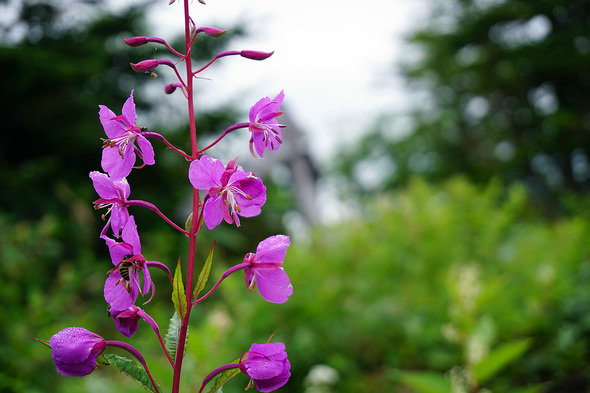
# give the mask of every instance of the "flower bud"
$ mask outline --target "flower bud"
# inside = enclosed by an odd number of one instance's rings
[[[139,72],[145,72],[150,71],[154,69],[159,65],[159,61],[155,59],[148,59],[150,60],[145,60],[138,63],[137,64],[131,63],[130,64],[134,71]]]
[[[256,60],[263,60],[271,56],[274,52],[265,52],[248,50],[244,50],[240,52],[241,56],[249,59]]]
[[[135,36],[137,37],[133,37],[126,39],[124,38],[123,40],[127,45],[132,47],[144,45],[144,44],[148,43],[147,37],[143,36]]]
[[[98,335],[80,327],[69,327],[59,332],[50,338],[49,344],[52,349],[52,357],[59,373],[66,376],[84,376],[90,374],[95,368],[96,361],[98,357],[106,348],[106,343],[104,339]]]
[[[177,87],[175,83],[169,83],[171,84],[167,84],[164,89],[166,95],[167,94],[171,94],[175,91]]]
[[[203,30],[204,33],[208,35],[213,37],[217,37],[221,36],[227,32],[227,30],[222,30],[217,28],[211,27],[204,27]]]

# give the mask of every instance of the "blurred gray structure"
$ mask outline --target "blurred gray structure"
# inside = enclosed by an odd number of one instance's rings
[[[249,155],[240,158],[240,165],[262,178],[274,178],[283,184],[288,182],[294,197],[297,210],[308,225],[312,226],[318,222],[319,216],[316,200],[316,193],[318,177],[318,173],[310,156],[305,133],[285,114],[278,118],[280,124],[284,124],[288,127],[282,128],[283,143],[279,149],[275,151],[265,150],[264,159],[258,160]],[[288,179],[277,179],[276,176],[288,176]]]

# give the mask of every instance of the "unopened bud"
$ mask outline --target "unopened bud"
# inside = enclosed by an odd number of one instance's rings
[[[204,33],[208,35],[213,37],[217,37],[221,36],[227,32],[227,30],[222,30],[217,28],[211,27],[204,27],[203,30]]]
[[[143,36],[137,36],[135,37],[127,38],[126,40],[124,37],[123,41],[129,46],[134,47],[143,45],[147,43],[147,37]]]
[[[166,94],[171,94],[175,91],[177,87],[180,87],[180,84],[178,83],[170,83],[165,86],[165,90],[164,88]]]
[[[248,50],[244,50],[240,52],[241,56],[249,59],[256,60],[263,60],[271,56],[274,52],[265,52]]]
[[[130,64],[134,71],[139,72],[145,72],[150,71],[154,69],[159,65],[159,61],[155,59],[149,59],[140,62],[136,64],[130,63]]]

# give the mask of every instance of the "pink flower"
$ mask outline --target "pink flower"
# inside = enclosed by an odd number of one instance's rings
[[[248,263],[251,265],[245,268],[245,280],[247,287],[251,290],[257,288],[264,299],[271,302],[278,303],[284,303],[293,292],[293,288],[287,275],[281,266],[286,255],[286,251],[290,244],[289,236],[284,235],[276,235],[268,238],[259,243],[255,253],[248,253],[244,258],[244,263]]]
[[[247,357],[239,362],[239,366],[240,370],[249,376],[254,382],[257,389],[261,392],[270,392],[279,388],[285,385],[291,375],[290,370],[290,366],[284,344],[280,342],[275,343],[259,344],[253,343],[250,349],[247,353]]]
[[[110,225],[116,237],[120,237],[120,232],[127,222],[129,218],[129,213],[126,205],[127,199],[130,194],[130,186],[125,178],[114,180],[106,174],[94,171],[89,175],[93,183],[93,185],[100,198],[93,202],[95,209],[107,208],[107,212],[102,216],[103,220],[110,213],[111,215],[106,225]]]
[[[280,128],[284,126],[279,124],[276,118],[282,114],[280,107],[284,98],[284,94],[282,90],[272,101],[269,97],[265,97],[260,100],[250,109],[249,116],[249,130],[252,134],[249,143],[251,154],[256,158],[263,158],[263,154],[265,149],[273,151],[278,149],[282,142],[282,137]]]
[[[113,264],[116,266],[110,270],[104,286],[104,293],[105,299],[113,310],[121,311],[126,310],[134,304],[139,294],[147,294],[153,285],[150,276],[145,258],[141,254],[141,245],[135,222],[133,216],[130,216],[128,222],[124,227],[122,233],[123,242],[118,242],[105,236],[100,236],[106,241],[111,257]],[[143,273],[143,288],[140,283],[139,273]]]
[[[128,176],[135,164],[137,154],[141,157],[145,165],[152,165],[155,163],[154,156],[154,151],[150,142],[143,136],[140,128],[136,124],[136,111],[132,93],[123,106],[121,116],[116,116],[115,113],[105,106],[100,105],[99,117],[108,139],[103,140],[103,150],[101,163],[103,170],[109,174],[113,179],[120,179]],[[138,146],[134,146],[136,141]]]
[[[214,228],[224,220],[228,223],[240,226],[239,216],[250,217],[260,214],[262,205],[266,202],[266,188],[261,180],[250,173],[245,173],[241,166],[235,165],[237,158],[232,160],[224,167],[222,163],[204,154],[200,159],[192,162],[189,169],[189,180],[195,189],[207,191],[203,214],[206,225],[210,230]]]
[[[84,376],[90,374],[95,368],[96,361],[99,355],[105,350],[106,346],[105,340],[98,335],[80,327],[69,327],[52,336],[48,343],[52,349],[52,357],[59,373],[66,376]]]

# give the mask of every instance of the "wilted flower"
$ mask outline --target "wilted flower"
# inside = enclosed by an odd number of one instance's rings
[[[255,253],[248,253],[244,258],[244,263],[250,263],[249,267],[245,268],[245,282],[249,289],[257,288],[264,299],[271,302],[278,303],[284,303],[293,292],[293,288],[287,275],[281,266],[286,255],[286,251],[290,244],[290,240],[288,236],[284,235],[276,235],[268,238],[259,243]]]
[[[52,349],[52,357],[59,373],[66,376],[84,376],[90,374],[95,368],[97,357],[105,350],[106,346],[105,340],[98,335],[80,327],[69,327],[53,335],[49,341],[49,344]]]
[[[94,187],[100,198],[94,201],[95,209],[104,208],[108,208],[107,212],[102,216],[105,220],[106,214],[112,213],[106,226],[110,225],[116,237],[120,237],[120,232],[127,222],[129,218],[129,213],[127,209],[126,203],[130,193],[130,186],[125,178],[114,180],[106,174],[94,171],[89,175],[93,183]]]
[[[140,127],[136,125],[136,112],[132,91],[130,96],[126,101],[122,109],[122,115],[117,117],[113,111],[103,105],[100,105],[99,117],[108,138],[103,141],[103,150],[101,163],[103,170],[109,174],[113,179],[120,179],[128,176],[135,164],[137,153],[142,159],[145,165],[152,165],[155,163],[154,156],[154,151],[152,145],[142,134]],[[134,146],[136,141],[138,146]]]
[[[284,98],[284,94],[282,90],[272,101],[269,97],[265,97],[260,100],[250,109],[249,116],[249,130],[252,134],[249,143],[251,154],[256,158],[263,158],[263,154],[265,149],[273,151],[279,148],[282,141],[281,126],[275,118],[282,114],[280,107]]]
[[[194,188],[206,191],[207,195],[204,208],[204,219],[207,226],[210,230],[214,228],[224,220],[228,223],[234,223],[240,227],[239,216],[250,217],[260,214],[262,205],[266,202],[266,188],[261,180],[251,173],[245,173],[241,166],[235,165],[237,158],[230,161],[225,168],[219,160],[214,159],[204,154],[200,159],[192,162],[189,171],[189,179]]]
[[[256,344],[255,342],[247,353],[247,357],[239,362],[239,366],[240,370],[249,376],[254,382],[257,389],[261,392],[269,392],[277,389],[285,385],[291,375],[290,371],[290,364],[287,358],[287,354],[283,343],[277,342],[278,343]]]
[[[102,236],[108,246],[112,261],[115,267],[109,271],[109,275],[106,280],[104,288],[104,293],[105,299],[112,309],[119,311],[126,310],[134,304],[139,294],[146,294],[151,289],[152,283],[145,258],[141,254],[141,245],[133,215],[129,219],[122,232],[122,236],[123,242],[118,242],[106,236]],[[142,272],[144,280],[143,289],[140,284],[139,273]]]

